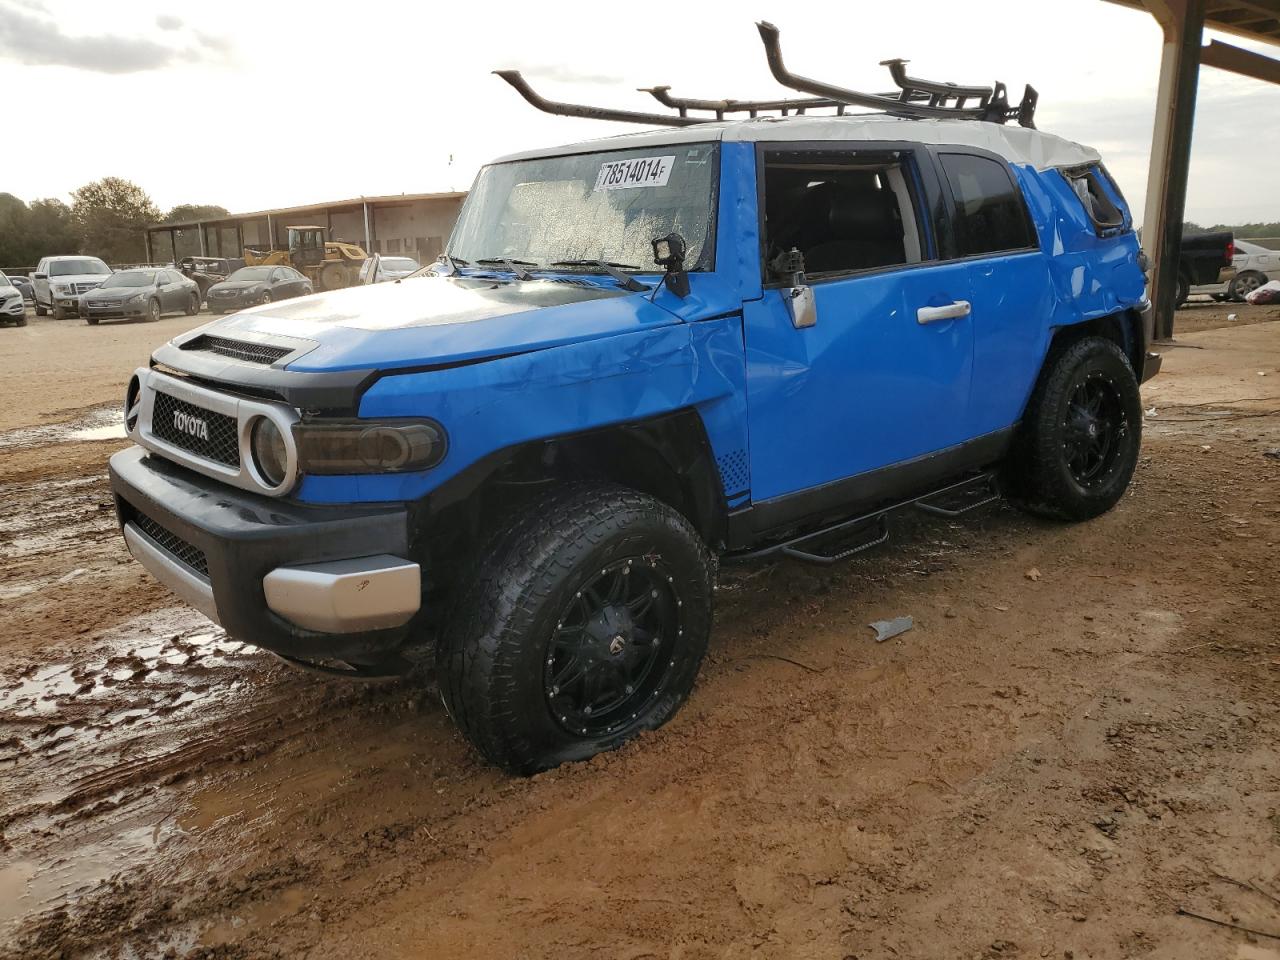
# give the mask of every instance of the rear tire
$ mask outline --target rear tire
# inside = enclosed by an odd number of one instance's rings
[[[683,516],[652,497],[611,485],[572,484],[536,497],[491,536],[457,582],[459,592],[437,643],[436,663],[444,704],[462,733],[488,760],[512,773],[528,774],[615,748],[640,733],[664,725],[689,695],[706,649],[712,620],[712,557]]]
[[[160,301],[156,298],[152,298],[148,304],[148,319],[153,322],[158,322],[161,318],[162,313]]]
[[[201,300],[198,294],[194,293],[190,297],[185,312],[187,316],[193,316],[199,313]]]
[[[1175,290],[1175,302],[1176,308],[1182,308],[1186,303],[1190,295],[1190,282],[1186,275],[1179,274]]]
[[[341,264],[331,263],[323,266],[320,271],[318,277],[320,289],[326,291],[344,288],[349,285],[347,272]]]
[[[47,309],[43,306],[37,301],[34,306],[35,312],[37,317],[43,317],[47,315]]]
[[[1012,502],[1030,513],[1073,522],[1093,518],[1112,508],[1124,494],[1136,467],[1141,442],[1142,410],[1138,382],[1122,350],[1110,340],[1089,336],[1049,355],[1019,429],[1006,474],[1006,489]]]

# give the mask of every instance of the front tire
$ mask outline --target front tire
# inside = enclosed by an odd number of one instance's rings
[[[185,312],[187,316],[195,316],[199,311],[201,302],[198,294],[193,293],[190,297]]]
[[[1189,298],[1190,294],[1190,279],[1184,274],[1179,274],[1175,289],[1175,306],[1180,309],[1185,305]]]
[[[1123,352],[1113,341],[1089,336],[1049,356],[1022,421],[1006,473],[1006,487],[1012,502],[1030,513],[1062,520],[1076,521],[1094,518],[1112,508],[1125,492],[1135,469],[1140,448],[1142,412],[1138,382]]]
[[[47,311],[45,307],[41,305],[37,300],[34,306],[35,312],[37,317],[43,317],[47,315]]]
[[[156,298],[152,298],[148,304],[148,319],[152,322],[158,322],[161,318],[162,311],[160,301]]]
[[[528,774],[615,748],[640,733],[663,725],[688,697],[707,647],[712,618],[712,556],[682,515],[653,498],[617,486],[573,484],[536,497],[478,551],[473,570],[459,578],[459,594],[436,647],[436,664],[445,707],[464,735],[487,759],[510,772]]]
[[[53,320],[62,320],[66,319],[67,314],[64,308],[60,304],[53,304],[51,310]]]

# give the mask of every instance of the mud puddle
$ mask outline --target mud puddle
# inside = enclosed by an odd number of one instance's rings
[[[30,447],[63,442],[82,442],[120,440],[126,437],[122,410],[117,406],[108,406],[93,410],[81,417],[70,422],[23,428],[0,432],[0,449]]]

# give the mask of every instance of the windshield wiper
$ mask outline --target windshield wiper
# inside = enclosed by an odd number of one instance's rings
[[[625,289],[632,292],[641,292],[648,291],[651,287],[620,271],[623,269],[640,270],[639,266],[594,259],[579,259],[577,260],[565,260],[552,262],[549,266],[582,267],[592,266],[605,272]]]
[[[535,279],[524,267],[531,266],[538,266],[535,262],[498,257],[500,258],[479,258],[475,262],[479,264],[502,264],[522,282]]]

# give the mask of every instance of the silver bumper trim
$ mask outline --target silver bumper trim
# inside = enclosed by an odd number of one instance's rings
[[[131,523],[125,523],[123,532],[128,548],[135,559],[157,579],[184,601],[217,623],[218,617],[212,588],[208,581],[198,575],[173,558]]]
[[[403,626],[421,606],[421,577],[419,565],[389,554],[274,569],[263,578],[267,606],[278,615],[304,629],[328,633],[348,633]]]

